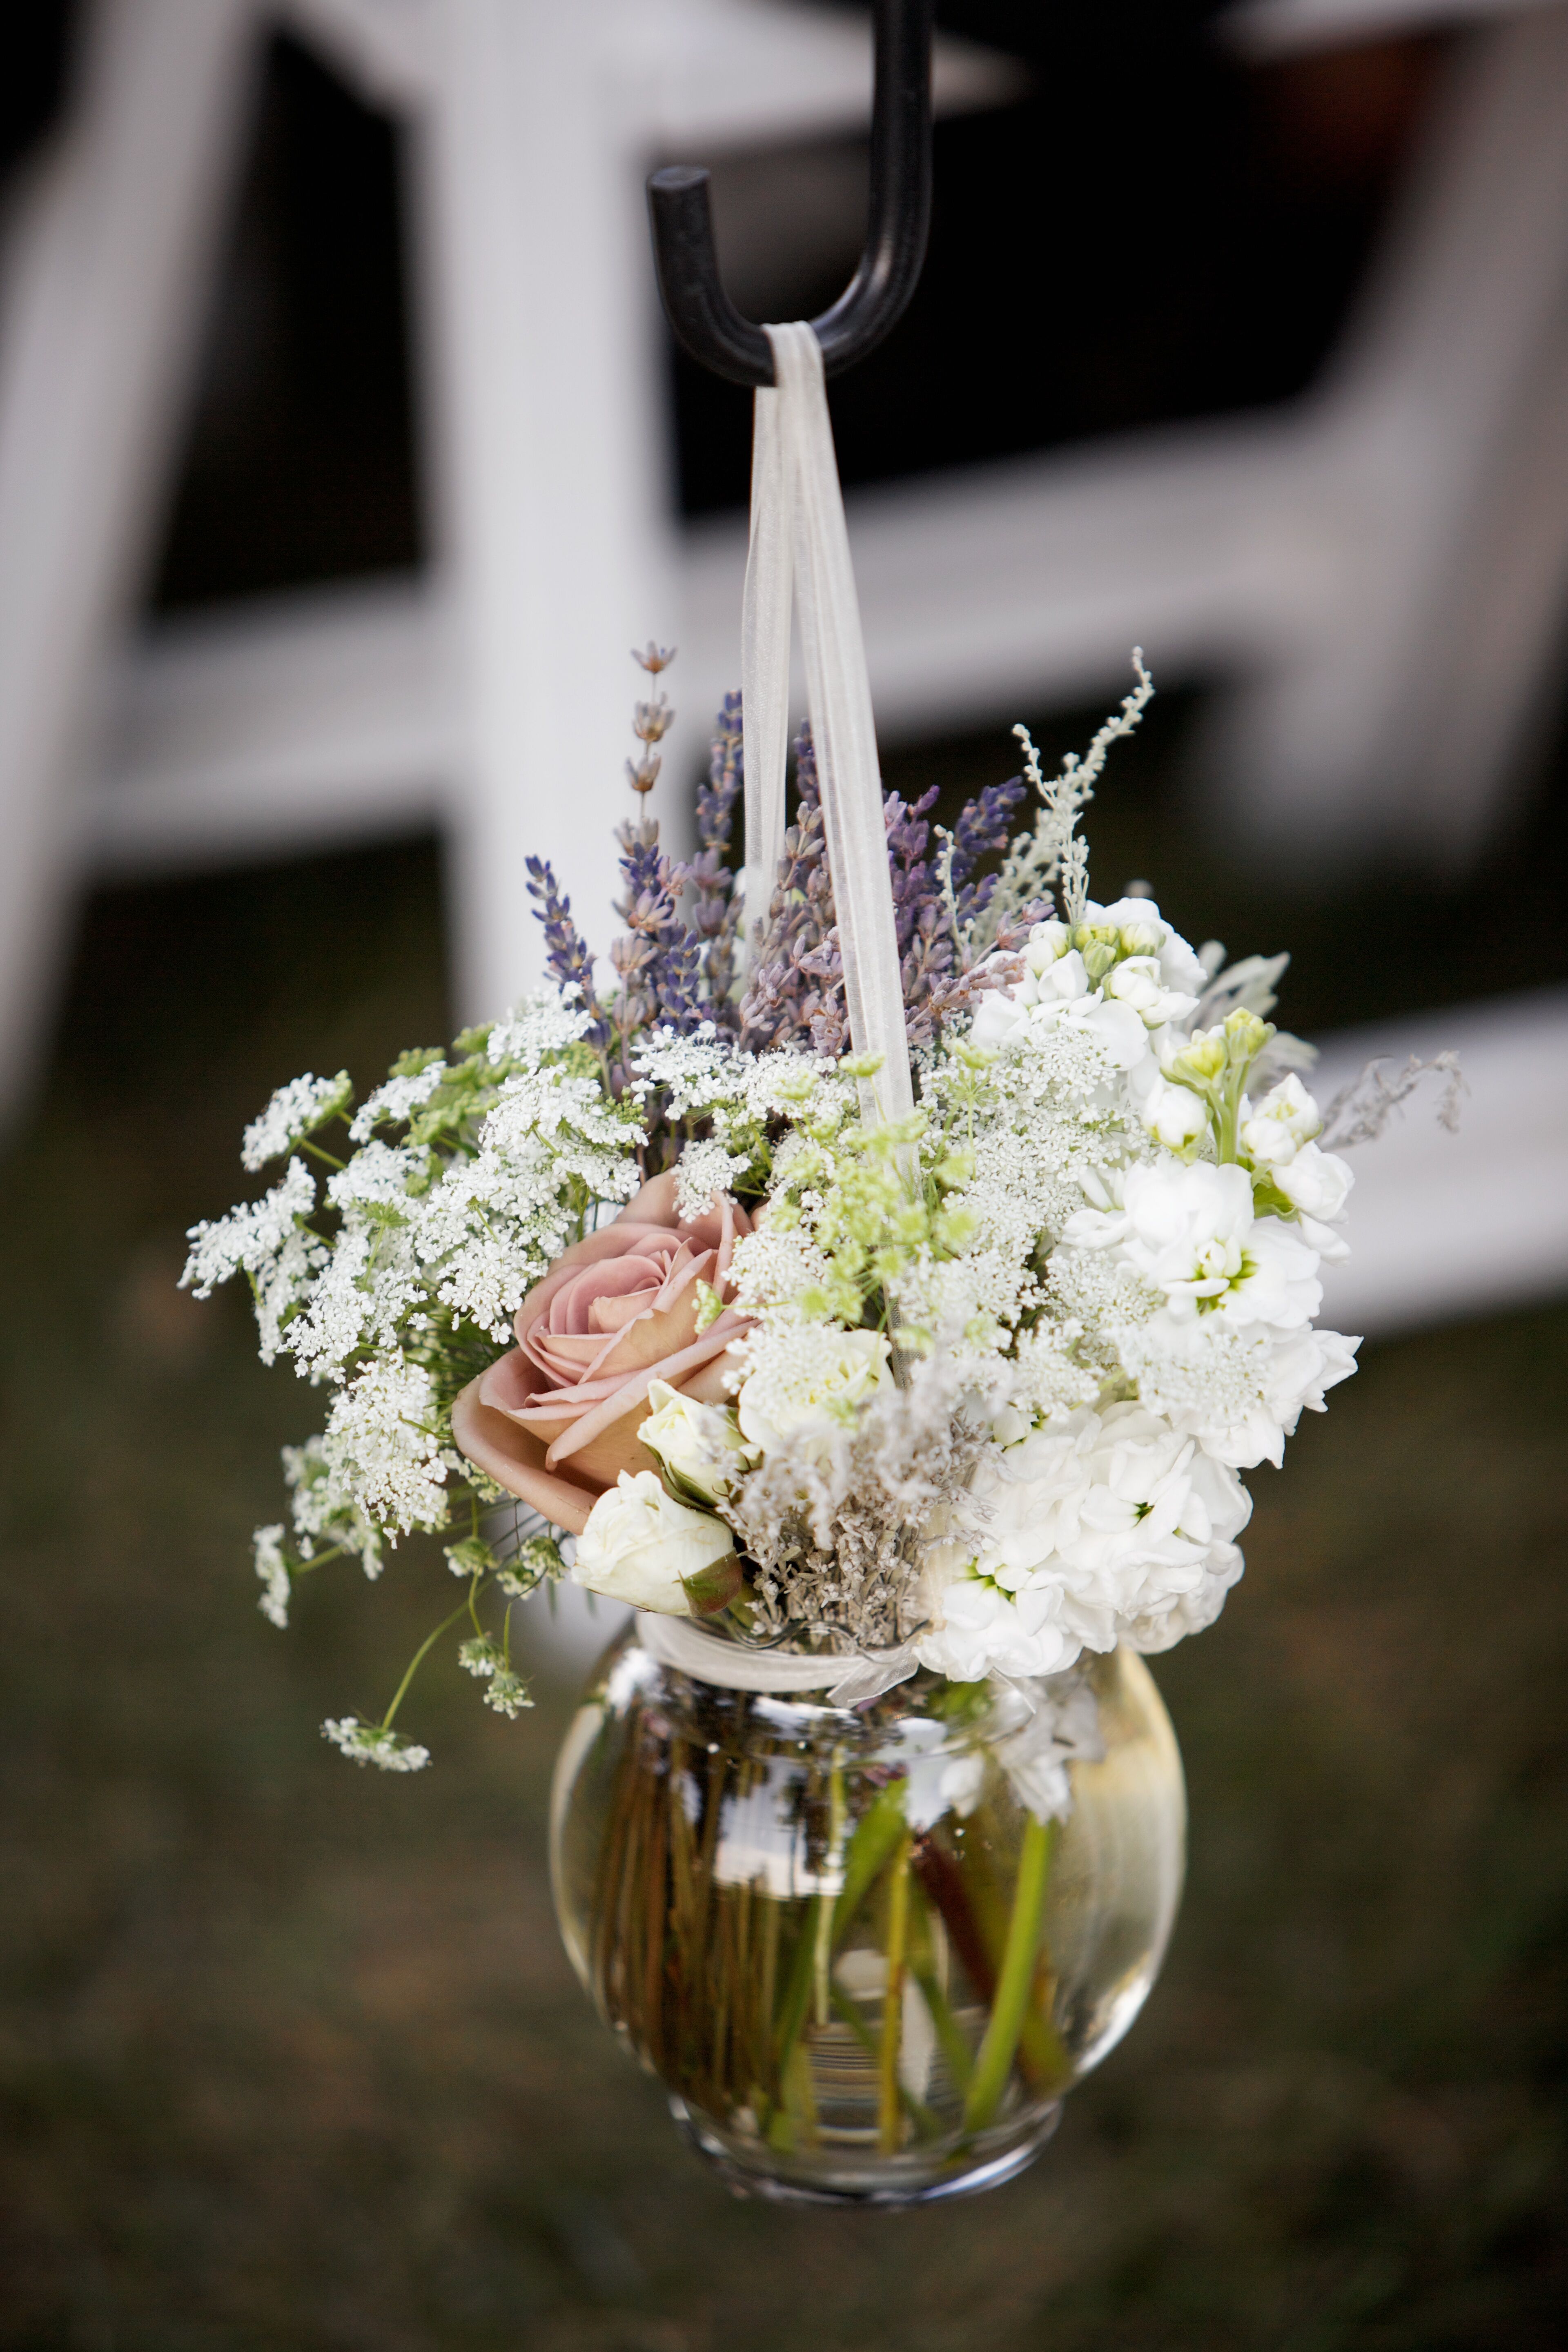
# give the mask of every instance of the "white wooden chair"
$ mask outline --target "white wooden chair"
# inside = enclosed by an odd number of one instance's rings
[[[0,373],[0,1095],[16,1088],[50,992],[63,912],[81,875],[301,849],[432,816],[454,845],[457,982],[465,1017],[504,1001],[531,977],[535,946],[519,895],[522,855],[548,846],[593,936],[607,930],[605,832],[618,808],[628,646],[655,629],[679,641],[687,747],[732,675],[743,531],[727,518],[678,533],[664,476],[654,301],[640,182],[649,155],[804,133],[865,119],[869,46],[852,21],[755,0],[97,0],[78,104],[20,207],[10,241]],[[1247,0],[1228,31],[1260,52],[1433,21],[1461,25],[1447,89],[1356,316],[1321,385],[1289,410],[1135,436],[858,494],[849,509],[879,720],[889,738],[984,721],[1113,688],[1137,638],[1163,677],[1229,677],[1214,768],[1230,821],[1321,861],[1375,844],[1458,859],[1479,838],[1555,666],[1568,581],[1568,7],[1518,0]],[[274,22],[294,25],[413,126],[423,386],[437,559],[422,581],[304,595],[131,637],[128,622],[180,427],[196,317],[237,162],[256,42]],[[942,68],[956,103],[995,92],[995,65],[949,47]]]
[[[81,873],[305,848],[428,814],[447,827],[455,866],[454,948],[464,1016],[510,1001],[536,969],[521,863],[547,847],[591,938],[607,937],[612,872],[604,847],[620,807],[633,643],[683,638],[681,564],[663,457],[662,357],[642,181],[662,150],[812,135],[868,119],[870,43],[853,20],[766,0],[93,0],[76,100],[21,201],[9,241],[0,378],[0,1100],[23,1078],[58,966],[62,916]],[[132,638],[129,625],[186,406],[195,340],[242,145],[259,42],[279,24],[300,31],[411,129],[420,393],[436,509],[434,565],[418,583],[297,598]],[[947,41],[936,62],[938,100],[984,103],[1012,78],[990,54]]]

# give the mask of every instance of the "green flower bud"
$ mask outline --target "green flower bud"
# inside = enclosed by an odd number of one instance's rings
[[[1116,965],[1118,957],[1115,946],[1103,940],[1097,940],[1085,946],[1081,951],[1084,968],[1091,984],[1098,984]]]
[[[724,1313],[724,1302],[716,1289],[699,1277],[694,1285],[697,1301],[696,1331],[700,1337]]]
[[[1274,1026],[1248,1010],[1237,1007],[1226,1017],[1224,1029],[1231,1066],[1240,1066],[1253,1061],[1276,1034]]]
[[[1226,1044],[1224,1032],[1218,1028],[1196,1034],[1186,1047],[1173,1057],[1167,1073],[1173,1080],[1200,1089],[1213,1084],[1224,1072],[1227,1062]]]
[[[1119,944],[1121,933],[1115,925],[1079,923],[1072,933],[1072,944],[1087,955],[1087,950],[1097,945],[1108,947],[1114,950]]]
[[[1134,924],[1123,927],[1120,936],[1121,951],[1125,956],[1151,956],[1158,953],[1160,946],[1160,935],[1149,925]]]

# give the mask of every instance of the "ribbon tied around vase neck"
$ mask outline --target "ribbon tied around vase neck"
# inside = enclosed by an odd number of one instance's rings
[[[882,1650],[815,1655],[796,1650],[752,1648],[715,1636],[689,1620],[639,1611],[636,1623],[641,1646],[664,1665],[721,1688],[769,1696],[824,1691],[828,1706],[849,1708],[881,1696],[916,1674],[919,1663],[912,1643]]]
[[[869,680],[826,391],[821,347],[808,322],[766,326],[774,361],[775,385],[756,390],[749,550],[742,614],[742,703],[745,847],[744,929],[751,959],[762,947],[784,838],[792,611],[798,610],[805,680],[850,1035],[856,1054],[880,1062],[875,1078],[859,1080],[861,1116],[867,1126],[908,1116],[914,1104]]]

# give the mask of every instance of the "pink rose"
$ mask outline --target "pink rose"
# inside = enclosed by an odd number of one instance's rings
[[[647,1183],[614,1223],[575,1243],[524,1299],[513,1320],[519,1344],[466,1388],[453,1405],[453,1436],[463,1454],[490,1477],[563,1528],[581,1534],[596,1497],[616,1485],[620,1472],[658,1471],[659,1465],[636,1436],[655,1379],[707,1402],[726,1399],[720,1360],[748,1319],[730,1307],[699,1337],[697,1284],[704,1281],[728,1301],[732,1243],[752,1229],[746,1212],[726,1197],[695,1222],[680,1222],[676,1212],[676,1174],[672,1171]]]

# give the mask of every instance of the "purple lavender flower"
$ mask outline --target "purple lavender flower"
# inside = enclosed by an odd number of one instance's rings
[[[707,1016],[700,996],[700,940],[679,918],[677,901],[680,872],[658,849],[657,819],[618,828],[625,895],[614,907],[628,929],[611,948],[611,960],[621,982],[616,1006],[616,1024],[624,1039],[648,1026],[668,1025],[684,1034]]]
[[[989,875],[977,883],[972,880],[975,865],[986,855],[1008,847],[1014,814],[1026,789],[1021,774],[1000,784],[984,787],[979,794],[964,807],[954,828],[951,877],[961,925],[966,925],[985,908],[994,892],[995,877]]]
[[[680,879],[689,896],[692,928],[704,945],[703,967],[708,985],[708,1013],[720,1025],[732,1030],[739,1025],[739,1012],[731,998],[742,912],[741,903],[727,860],[734,808],[743,784],[742,698],[737,692],[727,695],[717,719],[707,779],[699,788],[696,811],[699,856],[680,868]]]
[[[534,912],[544,929],[548,966],[564,992],[574,990],[595,1020],[587,1040],[601,1052],[609,1040],[609,1024],[595,992],[591,956],[571,917],[571,900],[562,892],[550,864],[530,856],[525,862],[527,893],[538,902]]]

